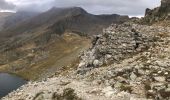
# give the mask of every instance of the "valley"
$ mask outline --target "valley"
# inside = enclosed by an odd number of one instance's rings
[[[0,27],[2,27],[0,31],[0,74],[12,77],[14,75],[28,82],[20,85],[17,89],[1,98],[1,100],[169,100],[170,98],[170,21],[169,17],[170,9],[170,4],[169,0],[161,0],[160,6],[152,9],[147,8],[145,11],[145,16],[141,18],[136,18],[134,17],[130,18],[126,15],[110,14],[104,14],[98,15],[92,14],[80,7],[72,7],[60,8],[54,7],[44,12],[17,12],[11,15],[3,15],[6,16],[1,18],[4,22]]]

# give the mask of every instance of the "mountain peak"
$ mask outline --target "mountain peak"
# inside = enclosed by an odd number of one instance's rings
[[[80,7],[73,7],[70,9],[76,10],[82,13],[87,13],[87,11]]]
[[[85,14],[87,13],[87,11],[80,7],[69,7],[61,8],[53,7],[48,11],[56,11],[54,12],[59,11],[68,11],[76,13]]]

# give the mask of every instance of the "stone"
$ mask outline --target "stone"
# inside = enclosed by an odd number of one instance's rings
[[[109,59],[113,56],[108,54],[107,54],[106,57],[106,59]]]
[[[157,82],[159,83],[151,83],[151,88],[152,90],[154,86],[163,86],[164,84],[165,83],[161,83]]]
[[[153,90],[148,90],[149,93],[153,93],[155,91]]]
[[[132,72],[130,76],[130,79],[134,81],[137,77],[137,75]]]
[[[106,97],[110,97],[116,93],[116,91],[110,86],[109,86],[105,88],[101,91],[105,94]]]
[[[158,74],[162,73],[162,71],[158,71]]]
[[[80,62],[82,63],[79,63],[78,67],[83,67],[87,64],[84,62]]]
[[[163,74],[167,75],[170,73],[166,72]]]
[[[139,69],[138,72],[139,74],[144,75],[145,73],[145,71],[141,69]]]
[[[124,47],[128,46],[124,43],[124,44],[121,45]]]
[[[156,89],[157,91],[161,90],[166,89],[166,85],[163,83],[152,83],[151,85],[151,89]]]
[[[99,60],[94,60],[93,65],[96,67],[98,67],[100,63]]]
[[[165,82],[166,78],[162,76],[157,76],[159,77],[154,77],[155,80],[159,82]]]
[[[117,81],[114,85],[114,88],[118,88],[117,89],[121,87],[122,85],[122,83],[118,82]]]
[[[170,88],[166,88],[165,90],[166,92],[170,92]]]

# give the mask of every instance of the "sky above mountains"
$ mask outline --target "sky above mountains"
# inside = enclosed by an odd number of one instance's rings
[[[160,5],[160,0],[0,0],[0,10],[3,11],[16,11],[20,10],[35,11],[45,11],[55,6],[58,7],[74,7],[72,6],[82,7],[89,12],[95,14],[117,14],[133,16],[143,16],[146,8],[152,8],[156,7]]]

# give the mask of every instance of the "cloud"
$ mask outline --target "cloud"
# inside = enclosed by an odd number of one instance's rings
[[[55,6],[58,7],[70,7],[75,6],[82,7],[88,11],[89,12],[95,14],[114,14],[114,13],[118,14],[134,16],[140,16],[144,15],[145,9],[148,8],[153,8],[160,5],[160,0],[6,0],[12,2],[17,6],[16,10],[23,10],[40,11],[44,11],[49,9]]]
[[[12,3],[8,2],[4,0],[0,0],[0,10],[13,10],[16,6]]]
[[[114,13],[126,15],[137,16],[144,15],[145,9],[148,8],[153,8],[159,5],[160,5],[160,0],[54,0],[53,5],[56,6],[62,7],[65,6],[63,7],[76,6],[80,6],[84,8],[90,12],[92,13],[99,14],[105,13],[106,15],[107,13],[112,14]],[[70,2],[71,1],[73,2]]]

